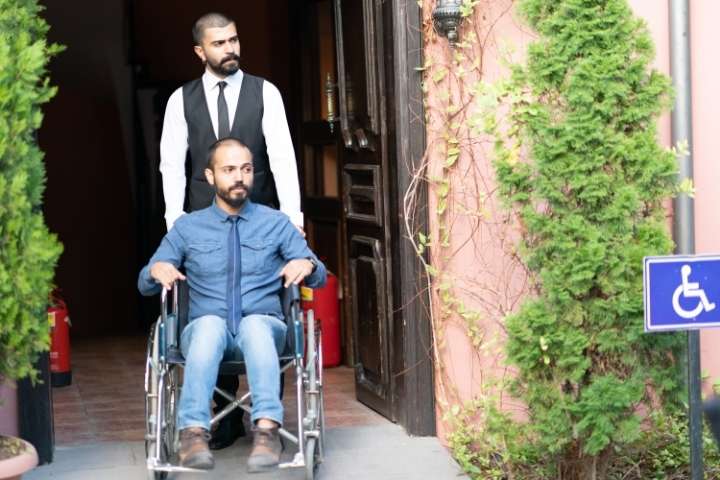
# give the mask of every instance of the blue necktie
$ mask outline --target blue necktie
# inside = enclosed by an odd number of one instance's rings
[[[231,223],[228,238],[228,252],[229,258],[227,282],[227,303],[228,307],[227,322],[228,329],[233,335],[237,334],[242,316],[241,277],[242,277],[241,264],[241,249],[239,239],[239,216],[230,216],[229,219]]]
[[[218,139],[222,139],[228,137],[230,132],[229,115],[228,108],[224,94],[224,89],[227,84],[224,80],[217,83],[219,89],[218,100]]]

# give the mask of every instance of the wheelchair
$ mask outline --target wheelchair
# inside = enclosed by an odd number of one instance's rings
[[[148,479],[164,479],[172,472],[207,472],[178,465],[179,432],[176,427],[177,409],[182,388],[181,371],[185,362],[180,349],[179,341],[181,332],[187,321],[186,309],[184,314],[179,314],[178,287],[177,283],[173,286],[171,307],[168,313],[168,292],[163,288],[161,295],[161,313],[157,322],[152,325],[148,340],[144,383],[146,420],[145,445]],[[295,374],[297,421],[296,435],[281,427],[278,433],[298,448],[291,461],[279,464],[279,468],[304,468],[306,480],[314,479],[319,464],[323,462],[324,442],[324,425],[321,333],[315,322],[313,311],[303,312],[300,308],[299,289],[295,284],[281,291],[283,310],[288,329],[286,347],[279,357],[281,374],[294,368]],[[240,408],[250,414],[251,392],[246,393],[238,397],[216,387],[214,391],[231,402],[211,418],[211,427],[236,408]],[[241,375],[245,373],[244,362],[232,360],[221,362],[219,373],[230,375]]]

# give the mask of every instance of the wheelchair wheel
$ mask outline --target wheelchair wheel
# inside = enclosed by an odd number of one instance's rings
[[[158,398],[157,391],[159,376],[159,358],[157,336],[157,323],[154,323],[151,327],[147,345],[146,368],[144,381],[145,387],[145,418],[146,422],[145,443],[146,458],[150,458],[156,454],[156,428],[158,417]],[[149,480],[162,480],[167,478],[167,472],[161,472],[149,470],[147,472]],[[161,447],[161,457],[158,461],[163,461],[167,456],[167,452]]]
[[[317,448],[316,439],[311,437],[308,440],[305,447],[305,480],[314,480],[315,474],[317,467],[316,459],[317,453]]]
[[[322,386],[320,381],[321,373],[321,363],[319,345],[319,332],[316,327],[313,311],[309,310],[306,319],[307,323],[306,374],[305,394],[306,398],[305,427],[315,435],[307,437],[305,447],[305,479],[313,480],[318,465],[321,461],[318,438],[321,434],[322,406]]]
[[[163,442],[169,459],[174,459],[178,451],[179,441],[179,433],[177,429],[177,408],[179,400],[179,392],[180,388],[179,381],[179,367],[176,365],[171,365],[166,375],[164,403],[165,407],[163,416],[165,427],[163,433]]]
[[[147,343],[145,373],[144,381],[145,395],[145,418],[146,422],[145,443],[146,456],[152,452],[155,436],[155,428],[157,417],[157,387],[158,373],[157,371],[159,358],[157,353],[156,330],[157,323],[154,323],[151,327]]]
[[[317,459],[317,463],[322,463],[324,459],[325,443],[325,415],[323,395],[323,372],[322,368],[323,362],[321,335],[322,332],[320,330],[317,343],[318,357],[318,383],[317,388],[319,393],[318,400],[318,408],[319,412],[318,419],[319,429],[320,435],[317,447],[318,452]]]
[[[179,397],[179,367],[175,365],[161,365],[160,360],[158,336],[159,330],[156,323],[152,326],[148,342],[145,378],[145,392],[146,426],[145,449],[147,459],[155,458],[158,464],[170,463],[176,452],[177,448],[178,433],[176,427],[177,404]],[[159,480],[167,478],[167,472],[148,470],[148,479]],[[158,421],[161,425],[161,431],[158,439],[157,429]],[[160,444],[159,455],[157,449],[158,440]],[[167,368],[163,376],[162,368]]]

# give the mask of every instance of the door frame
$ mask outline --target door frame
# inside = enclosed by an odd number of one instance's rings
[[[384,52],[391,68],[385,68],[386,90],[385,109],[388,131],[387,153],[390,160],[386,186],[390,188],[388,209],[397,220],[389,230],[392,262],[388,267],[392,277],[393,300],[387,309],[394,342],[390,347],[392,407],[391,417],[406,429],[408,434],[416,436],[436,436],[436,418],[432,330],[428,307],[428,283],[423,266],[411,243],[406,240],[402,208],[404,195],[412,180],[412,172],[422,160],[426,144],[421,71],[416,69],[423,64],[422,12],[415,0],[386,0],[383,12]],[[415,217],[411,222],[421,231],[427,231],[427,185],[419,187]],[[295,124],[300,125],[303,121],[301,113],[308,99],[294,96],[292,107],[296,111]],[[291,0],[290,18],[297,17],[301,5]],[[300,78],[296,77],[290,88],[301,93]],[[302,34],[291,21],[291,40]],[[294,62],[294,68],[299,70],[302,59],[298,56]],[[346,304],[345,315],[350,315],[352,309]],[[352,341],[348,331],[344,339]],[[348,252],[346,248],[343,254],[347,260]],[[343,284],[349,281],[346,274]]]
[[[422,12],[415,0],[392,0],[391,5],[392,13],[389,25],[385,29],[385,46],[392,54],[392,67],[390,74],[394,73],[388,93],[387,104],[389,120],[393,122],[395,137],[390,139],[395,158],[393,175],[394,187],[391,193],[392,210],[397,214],[399,221],[392,232],[394,252],[393,256],[394,328],[401,335],[395,335],[392,360],[394,367],[395,416],[409,434],[420,436],[436,436],[434,366],[432,344],[432,329],[428,306],[428,281],[422,264],[413,246],[407,239],[403,225],[405,220],[402,208],[405,194],[412,180],[413,172],[422,161],[426,145],[426,129],[423,104],[422,73],[418,68],[423,64]],[[410,222],[421,231],[427,231],[428,223],[427,207],[428,199],[427,185],[423,183],[419,189],[414,216]]]

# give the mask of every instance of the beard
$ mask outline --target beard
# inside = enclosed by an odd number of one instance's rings
[[[215,187],[216,194],[226,203],[233,208],[239,208],[243,206],[249,195],[249,187],[240,181],[225,190]]]
[[[220,76],[227,76],[232,75],[238,71],[240,62],[240,56],[233,53],[229,55],[224,58],[219,62],[215,63],[208,59],[207,64],[211,71]]]

